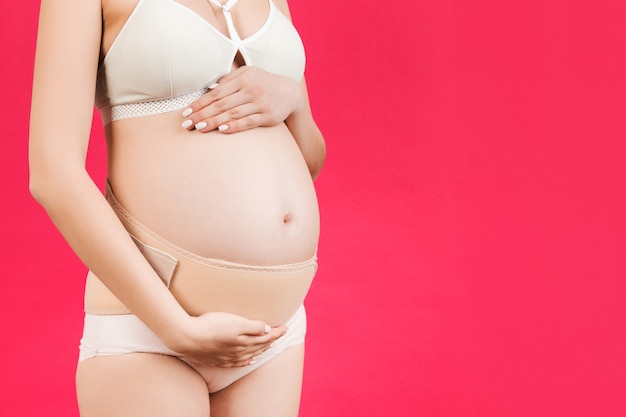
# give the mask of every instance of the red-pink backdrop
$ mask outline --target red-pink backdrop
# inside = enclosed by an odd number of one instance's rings
[[[328,163],[317,184],[322,210],[321,268],[307,302],[310,324],[301,417],[388,416],[499,417],[626,416],[626,293],[624,259],[626,252],[626,143],[626,3],[622,0],[482,0],[311,1],[291,0],[292,15],[304,38],[308,53],[307,76],[315,114],[328,142]],[[2,150],[0,156],[2,187],[1,241],[3,262],[0,325],[0,416],[77,416],[73,387],[73,374],[81,325],[83,268],[27,193],[27,128],[38,1],[0,3]],[[89,167],[100,184],[104,176],[102,136],[95,132]]]

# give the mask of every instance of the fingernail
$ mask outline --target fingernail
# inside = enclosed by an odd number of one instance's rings
[[[182,116],[185,117],[189,116],[192,112],[193,110],[190,108],[185,109],[182,113]]]
[[[218,126],[218,130],[222,132],[228,130],[229,128],[229,126],[225,124]]]
[[[253,365],[257,362],[254,360],[253,360],[249,362],[249,365]]]
[[[271,331],[271,327],[269,325],[265,324],[265,326],[264,330],[265,334],[270,333]]]
[[[218,87],[219,84],[217,82],[213,84],[208,87],[208,89],[213,89],[217,87]]]
[[[186,120],[182,123],[182,127],[186,129],[190,127],[192,124],[193,123],[192,120],[188,120],[190,119]]]
[[[198,131],[199,130],[203,129],[207,127],[207,123],[205,122],[200,122],[195,125],[195,127]]]

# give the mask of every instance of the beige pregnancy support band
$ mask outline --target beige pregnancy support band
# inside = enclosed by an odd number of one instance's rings
[[[308,260],[292,264],[272,266],[256,266],[239,264],[221,260],[200,257],[166,240],[142,224],[123,208],[115,198],[108,184],[105,196],[146,259],[185,310],[191,315],[195,316],[212,311],[228,312],[250,318],[264,321],[272,326],[284,323],[294,314],[303,302],[317,269],[317,260],[315,256]],[[111,315],[131,313],[113,293],[90,271],[87,277],[85,293],[85,309],[86,313]]]

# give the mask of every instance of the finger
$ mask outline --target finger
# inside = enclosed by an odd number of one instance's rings
[[[218,90],[219,85],[217,82],[207,87],[208,91],[199,98],[193,102],[183,109],[181,113],[185,117],[205,107],[210,104],[214,101],[219,99],[228,93],[228,89],[222,88]]]
[[[208,87],[209,91],[193,102],[181,111],[181,114],[184,118],[192,120],[192,127],[197,121],[195,120],[198,112],[204,109],[217,101],[221,100],[238,92],[240,89],[239,83],[235,83],[223,84],[215,83]]]
[[[227,75],[219,80],[219,87],[209,97],[213,96],[215,101],[236,93],[241,94],[246,102],[258,102],[263,98],[268,95],[267,82],[253,74],[259,69],[247,68]]]
[[[187,357],[187,360],[192,363],[205,366],[232,367],[246,366],[252,362],[271,347],[271,343],[268,342],[263,345],[254,347],[255,348],[249,347],[242,351],[238,350],[234,351],[223,352],[218,355],[212,355],[208,357]]]
[[[227,362],[207,363],[206,364],[202,363],[201,365],[206,365],[211,367],[228,368],[242,367],[250,364],[250,361],[239,361],[235,362],[229,361],[231,362]]]
[[[242,328],[240,330],[240,336],[263,336],[269,334],[273,330],[270,326],[264,322],[259,320],[247,320],[242,324]],[[244,338],[240,338],[240,340]]]
[[[257,112],[258,105],[246,99],[245,93],[238,92],[216,101],[188,117],[182,124],[183,128],[199,130],[205,132],[213,130],[219,126],[231,120],[235,120]]]
[[[223,357],[218,358],[214,357],[206,358],[187,358],[187,361],[193,364],[201,366],[205,366],[229,368],[247,366],[266,350],[259,350],[243,355]]]
[[[234,80],[247,72],[251,70],[252,67],[244,66],[242,66],[219,78],[218,81],[219,84],[225,84]]]
[[[256,361],[267,349],[262,349],[264,350],[259,350],[254,352],[225,361],[220,361],[216,363],[212,363],[211,366],[230,367],[237,367],[250,365],[255,363]]]
[[[268,336],[270,336],[271,343],[272,343],[279,338],[284,336],[287,333],[288,329],[286,325],[281,325],[273,328],[272,329]]]
[[[228,106],[236,105],[236,101],[230,100],[230,103],[223,98],[221,98],[216,101],[203,100],[202,102],[197,102],[183,111],[184,120],[181,124],[182,127],[188,130],[201,130],[206,131],[215,129],[216,126],[209,124],[210,119],[219,115],[230,108]]]
[[[228,114],[224,111],[230,109],[226,106],[232,106],[236,104],[232,99],[230,104],[222,99],[198,109],[194,112],[190,113],[192,109],[188,108],[183,114],[185,118],[181,124],[182,127],[188,130],[197,130],[205,132],[215,130],[219,124],[228,120]]]
[[[255,356],[265,351],[275,342],[277,338],[274,337],[270,338],[263,338],[263,340],[261,343],[260,341],[247,345],[246,349],[240,352],[239,353],[239,357],[243,357],[249,355]]]
[[[226,367],[243,367],[251,365],[253,365],[257,362],[254,359],[250,358],[250,359],[229,363]]]
[[[218,130],[223,133],[235,133],[251,129],[257,127],[262,126],[264,121],[263,115],[259,113],[253,113],[241,118],[229,121],[218,125]]]
[[[258,349],[262,350],[268,347],[281,337],[285,335],[287,328],[284,326],[277,326],[279,327],[272,328],[269,333],[257,336],[245,335],[240,336],[239,341],[240,339],[241,346],[246,346],[245,351],[251,352]]]
[[[247,103],[211,117],[201,119],[195,126],[195,129],[204,133],[217,129],[223,132],[230,130],[230,126],[240,118],[247,118],[252,117],[252,123],[257,123],[247,128],[257,127],[260,119],[253,116],[256,106],[251,103]],[[239,130],[232,130],[233,133]]]

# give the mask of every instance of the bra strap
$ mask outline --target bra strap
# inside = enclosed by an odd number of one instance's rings
[[[221,3],[217,0],[212,0],[210,1],[219,7],[222,8],[225,13],[229,13],[231,9],[235,4],[238,0],[228,0],[224,3],[223,4]]]
[[[241,39],[234,25],[232,17],[230,13],[231,8],[233,7],[238,0],[228,0],[223,4],[218,0],[212,0],[210,1],[219,7],[222,8],[224,16],[226,20],[229,33],[231,40],[235,42],[239,48],[241,41]]]

